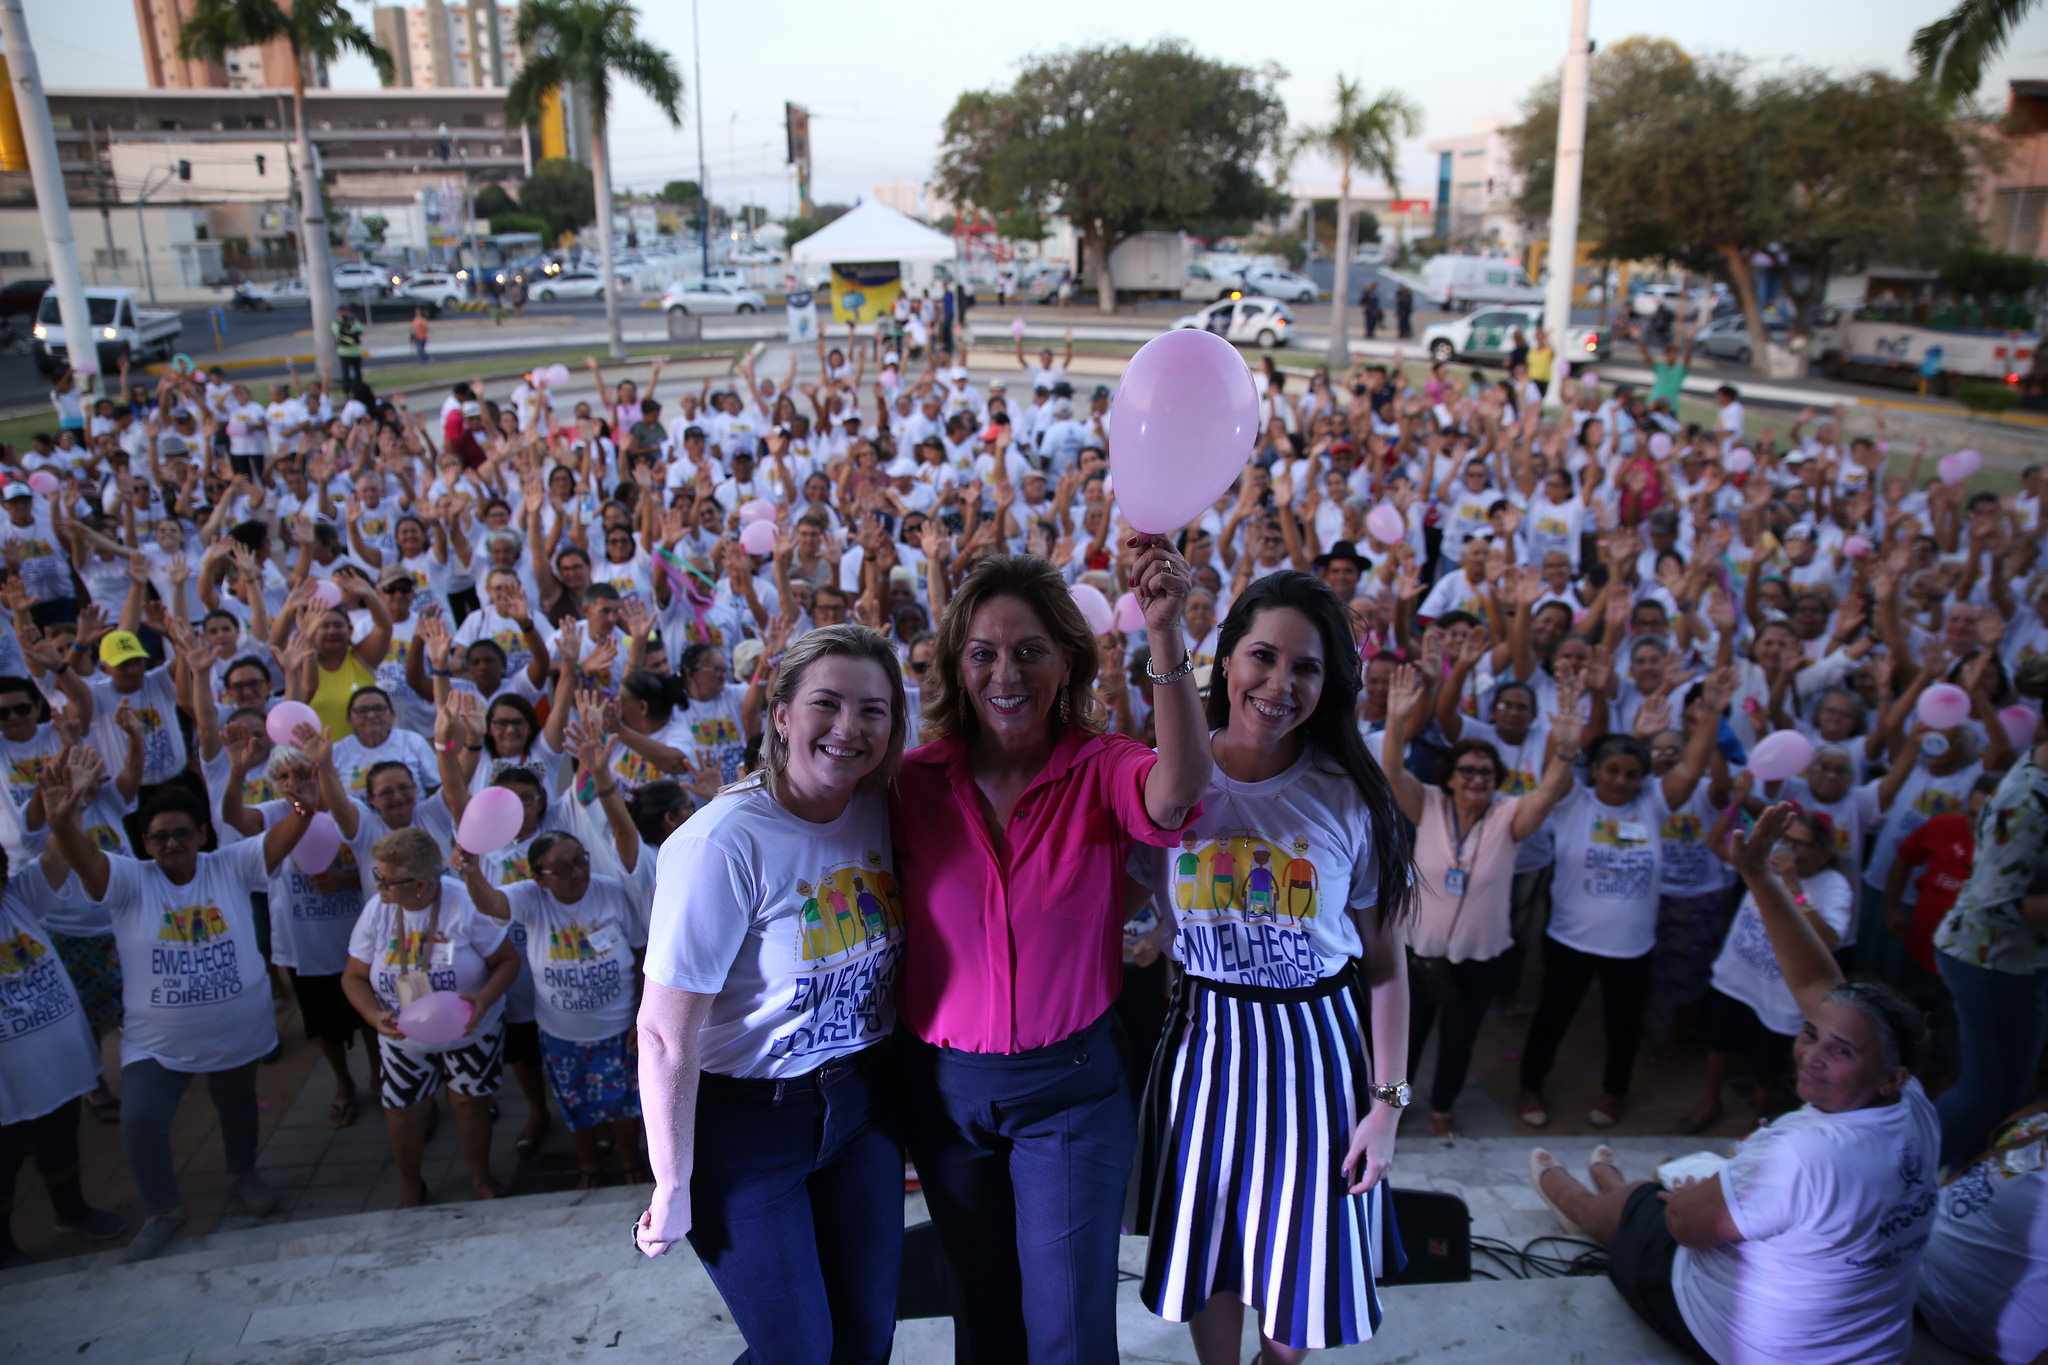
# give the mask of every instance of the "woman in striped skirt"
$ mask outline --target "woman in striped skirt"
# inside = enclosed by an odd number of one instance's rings
[[[1207,709],[1216,768],[1198,819],[1163,871],[1181,977],[1148,1087],[1137,1226],[1152,1238],[1142,1298],[1162,1318],[1189,1322],[1201,1365],[1236,1365],[1246,1306],[1259,1316],[1264,1365],[1294,1365],[1307,1350],[1359,1342],[1377,1332],[1383,1177],[1409,1087],[1404,1079],[1409,1000],[1396,924],[1411,901],[1410,851],[1396,821],[1386,778],[1364,747],[1353,717],[1362,677],[1341,602],[1329,588],[1304,573],[1268,574],[1241,596],[1222,628]]]

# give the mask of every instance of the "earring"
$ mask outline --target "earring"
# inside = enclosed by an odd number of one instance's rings
[[[1059,705],[1058,709],[1060,721],[1064,724],[1069,722],[1071,718],[1071,705],[1069,692],[1063,688],[1059,695]]]

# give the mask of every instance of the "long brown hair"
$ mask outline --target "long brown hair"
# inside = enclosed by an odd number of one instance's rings
[[[932,669],[926,674],[922,695],[922,737],[930,741],[956,735],[971,740],[980,723],[961,679],[961,663],[973,619],[983,606],[999,597],[1015,598],[1034,612],[1071,665],[1066,691],[1070,725],[1090,734],[1106,731],[1108,718],[1093,704],[1092,688],[1099,667],[1096,640],[1059,571],[1048,560],[1028,555],[991,556],[976,566],[949,601],[937,628]]]

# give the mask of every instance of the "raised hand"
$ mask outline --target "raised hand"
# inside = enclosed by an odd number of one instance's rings
[[[1770,874],[1770,854],[1798,813],[1797,806],[1788,802],[1782,802],[1769,807],[1746,834],[1732,831],[1730,862],[1745,881],[1754,882]]]
[[[1403,664],[1398,667],[1390,684],[1388,699],[1388,713],[1390,717],[1397,715],[1404,716],[1410,715],[1422,699],[1427,689],[1422,676],[1414,665]]]

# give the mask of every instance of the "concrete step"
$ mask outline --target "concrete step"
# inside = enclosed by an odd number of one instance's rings
[[[21,1365],[87,1359],[143,1365],[297,1362],[603,1361],[727,1365],[743,1346],[708,1278],[687,1249],[650,1262],[633,1250],[629,1233],[646,1191],[631,1188],[548,1195],[254,1227],[181,1241],[157,1262],[128,1267],[113,1253],[34,1266],[0,1275],[0,1358]],[[1676,1362],[1682,1359],[1636,1319],[1603,1278],[1497,1280],[1387,1288],[1382,1336],[1372,1342],[1327,1353],[1330,1361],[1575,1362]],[[1524,1175],[1531,1139],[1403,1143],[1395,1167],[1395,1185],[1450,1190],[1469,1201],[1476,1236],[1500,1238],[1518,1247],[1557,1228]],[[1187,1329],[1155,1318],[1138,1302],[1135,1278],[1120,1286],[1119,1333],[1124,1360],[1193,1362]],[[925,1319],[901,1324],[895,1358],[907,1365],[945,1365],[953,1355],[950,1323]],[[1695,1147],[1683,1140],[1625,1139],[1613,1143],[1631,1175]],[[1949,1365],[1962,1359],[1922,1337],[1910,1358],[1917,1365]],[[1127,1237],[1120,1258],[1133,1277],[1144,1268],[1145,1242]],[[1571,1139],[1552,1146],[1567,1163],[1581,1165],[1594,1143]],[[922,1200],[906,1200],[907,1220],[923,1219]],[[1506,1274],[1501,1266],[1475,1256],[1475,1266]],[[1246,1357],[1257,1347],[1248,1326]]]

